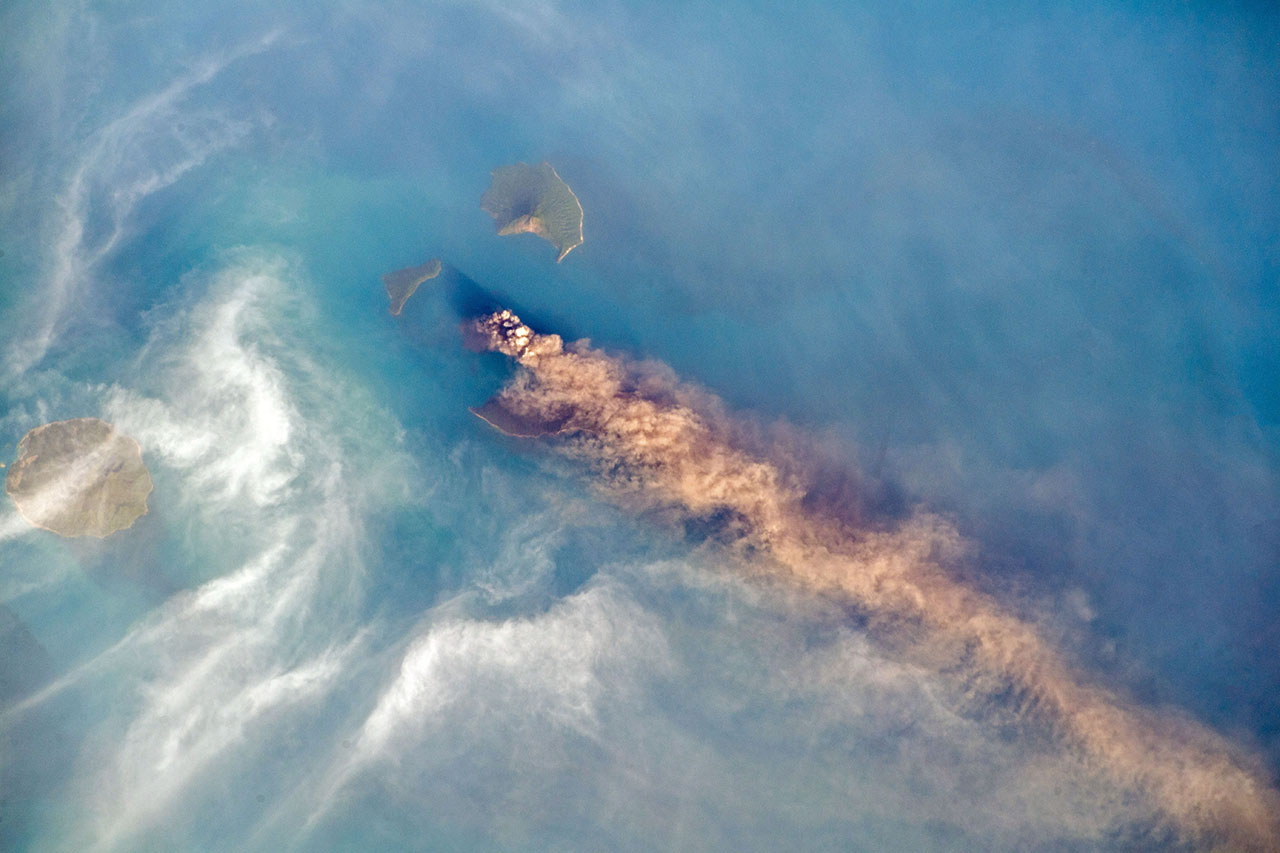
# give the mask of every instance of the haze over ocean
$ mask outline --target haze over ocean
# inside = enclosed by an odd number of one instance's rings
[[[1081,750],[1014,685],[1001,693],[914,647],[916,625],[778,575],[787,555],[742,545],[762,527],[733,505],[620,501],[600,467],[631,465],[627,452],[566,459],[557,440],[508,438],[470,413],[526,369],[462,345],[456,295],[479,287],[539,330],[599,346],[664,387],[670,371],[723,401],[724,434],[768,445],[808,475],[806,499],[867,537],[928,511],[957,535],[950,576],[1020,620],[1120,707],[1213,730],[1274,798],[1280,742],[1280,19],[1267,4],[849,4],[376,2],[271,10],[254,5],[13,3],[0,16],[0,462],[34,425],[99,416],[138,440],[155,485],[147,516],[106,540],[58,538],[0,506],[0,850],[685,849],[1058,850],[1197,849],[1221,839],[1172,820],[1164,804]],[[535,236],[499,237],[479,202],[495,166],[549,161],[582,202],[584,242],[564,258]],[[392,318],[379,276],[436,257],[446,266]]]

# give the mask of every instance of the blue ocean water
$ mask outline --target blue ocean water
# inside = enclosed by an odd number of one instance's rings
[[[1093,677],[1151,708],[1175,708],[1233,739],[1274,778],[1280,767],[1280,349],[1279,19],[1263,4],[886,4],[591,4],[524,2],[322,4],[290,10],[141,3],[122,8],[15,2],[0,10],[0,329],[4,460],[31,426],[67,417],[102,416],[138,439],[156,484],[149,514],[105,541],[62,540],[0,514],[0,847],[7,849],[1101,849],[1173,843],[1154,815],[1042,737],[1005,724],[1001,709],[967,707],[942,678],[892,655],[834,603],[760,580],[700,531],[610,505],[583,468],[493,431],[469,413],[507,380],[511,366],[462,347],[445,293],[466,277],[551,331],[671,366],[753,420],[790,423],[814,452],[911,504],[946,513],[976,545],[972,582],[1032,619]],[[585,242],[557,266],[552,247],[532,237],[499,238],[478,202],[494,166],[547,159],[582,199]],[[379,275],[435,256],[448,268],[389,317]]]

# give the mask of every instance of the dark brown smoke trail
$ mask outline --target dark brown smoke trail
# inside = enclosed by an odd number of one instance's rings
[[[560,434],[562,450],[597,468],[611,487],[695,514],[727,513],[736,518],[748,543],[769,554],[787,577],[808,589],[843,597],[880,622],[911,626],[938,667],[963,670],[971,682],[1017,693],[1036,719],[1045,721],[1072,752],[1147,796],[1185,841],[1230,849],[1280,849],[1280,796],[1268,783],[1260,766],[1221,736],[1196,723],[1126,703],[1116,693],[1086,682],[1042,637],[1033,625],[1010,614],[993,598],[958,581],[945,568],[967,545],[952,524],[924,511],[888,530],[861,527],[806,507],[804,483],[766,453],[749,451],[713,398],[582,344],[566,346],[559,336],[537,334],[507,310],[475,320],[474,332],[481,347],[509,355],[524,369],[477,414],[512,435]]]

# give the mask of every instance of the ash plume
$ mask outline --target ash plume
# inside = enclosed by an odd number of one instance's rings
[[[782,580],[848,602],[935,672],[960,675],[967,687],[983,695],[1013,696],[1024,719],[1049,731],[1075,756],[1143,796],[1184,842],[1227,849],[1262,850],[1280,848],[1280,798],[1260,763],[1224,737],[1182,716],[1138,706],[1112,690],[1092,682],[1047,642],[1034,624],[1014,614],[991,595],[963,582],[950,568],[972,547],[949,520],[920,509],[886,525],[853,521],[812,505],[802,470],[787,454],[762,448],[713,396],[676,380],[669,371],[615,357],[580,342],[567,344],[556,334],[538,334],[507,309],[478,318],[468,331],[476,345],[511,357],[521,367],[506,387],[476,413],[506,433],[529,437],[554,434],[558,449],[595,469],[608,491],[622,501],[673,508],[692,517],[729,515],[741,542]]]

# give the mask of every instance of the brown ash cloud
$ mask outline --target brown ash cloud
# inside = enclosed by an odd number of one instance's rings
[[[1178,712],[1141,707],[1091,679],[1048,642],[1044,630],[956,573],[974,547],[951,520],[919,508],[872,520],[859,510],[859,501],[822,486],[798,441],[788,446],[762,440],[759,430],[732,415],[715,397],[678,379],[660,364],[632,362],[553,334],[539,334],[504,309],[474,321],[473,340],[514,359],[521,368],[486,408],[522,425],[522,436],[552,435],[557,450],[588,465],[610,496],[629,507],[662,509],[696,519],[720,519],[721,537],[759,556],[758,563],[780,581],[847,602],[865,615],[867,626],[916,661],[963,680],[973,696],[1004,697],[1025,720],[1057,738],[1064,749],[1133,790],[1165,816],[1169,829],[1189,843],[1262,850],[1280,845],[1280,799],[1260,763],[1239,746]]]

